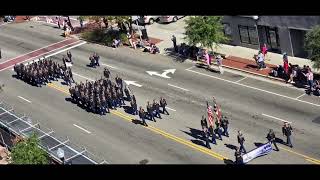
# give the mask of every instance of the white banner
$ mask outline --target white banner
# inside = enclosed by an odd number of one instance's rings
[[[271,142],[269,142],[251,151],[246,154],[245,153],[242,157],[243,159],[243,163],[247,163],[255,158],[256,158],[260,156],[268,154],[273,150],[271,144]]]

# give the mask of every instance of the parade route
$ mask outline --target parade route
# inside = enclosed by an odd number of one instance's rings
[[[269,129],[273,129],[279,139],[285,140],[280,131],[284,121],[291,122],[293,129],[293,149],[279,144],[280,151],[253,160],[249,164],[320,164],[319,118],[320,101],[318,97],[302,95],[301,90],[296,89],[268,81],[261,80],[227,71],[223,75],[197,66],[190,62],[181,63],[174,61],[169,57],[149,54],[123,47],[114,49],[76,40],[67,39],[49,43],[43,43],[43,47],[34,46],[29,52],[14,49],[14,45],[8,40],[7,44],[2,44],[3,48],[10,47],[13,56],[4,61],[0,61],[0,82],[5,84],[4,91],[0,94],[0,98],[45,125],[52,128],[62,136],[68,136],[72,140],[87,147],[92,152],[101,156],[112,164],[127,163],[137,164],[142,160],[147,159],[150,164],[222,164],[234,159],[234,153],[233,146],[238,146],[236,135],[238,130],[242,131],[246,139],[245,146],[248,151],[267,141],[265,137]],[[159,100],[160,96],[166,98],[170,115],[164,115],[155,122],[147,120],[149,126],[145,127],[139,124],[139,117],[127,113],[125,108],[120,108],[104,116],[89,113],[69,101],[69,87],[57,81],[41,88],[32,86],[12,76],[14,72],[8,68],[16,62],[29,62],[41,55],[29,54],[33,52],[44,53],[55,61],[62,63],[62,57],[68,47],[72,53],[74,61],[72,68],[75,82],[100,79],[105,66],[110,70],[112,80],[117,74],[129,83],[130,90],[136,95],[138,106],[145,108],[147,101]],[[223,114],[230,118],[229,138],[223,137],[223,141],[217,140],[217,145],[211,144],[211,150],[205,148],[201,132],[200,120],[202,115],[206,115],[206,101],[212,102],[213,95],[221,106]],[[89,62],[88,58],[94,51],[100,55],[101,66],[96,68],[88,67]],[[53,43],[66,41],[68,45],[64,44],[54,45],[54,52],[49,50]],[[38,38],[35,33],[33,42],[43,41],[40,32]],[[52,32],[59,36],[60,31],[56,29]],[[35,25],[29,22],[25,26]],[[0,31],[0,37],[5,36]]]

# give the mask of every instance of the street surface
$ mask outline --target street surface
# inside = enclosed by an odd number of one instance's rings
[[[135,164],[145,161],[149,164],[222,164],[230,162],[222,159],[234,160],[234,153],[233,146],[239,146],[236,135],[238,130],[242,131],[246,140],[245,145],[247,151],[254,149],[258,144],[267,142],[266,136],[269,129],[273,129],[277,137],[286,141],[281,131],[284,120],[292,123],[293,131],[292,141],[294,148],[279,144],[280,150],[254,160],[248,164],[320,164],[320,133],[319,129],[320,121],[319,111],[320,107],[320,98],[306,95],[303,91],[289,86],[227,70],[223,75],[197,67],[192,63],[187,61],[183,63],[175,61],[170,57],[162,55],[152,55],[125,47],[114,49],[80,41],[73,40],[58,47],[40,49],[65,40],[61,35],[62,31],[47,24],[28,22],[17,24],[7,24],[0,27],[0,46],[2,50],[3,57],[0,61],[0,83],[5,85],[4,90],[0,95],[0,99],[14,106],[15,111],[22,111],[45,126],[52,128],[61,136],[68,136],[71,141],[84,146],[91,152],[101,157],[112,164],[120,164],[124,163]],[[147,120],[148,128],[134,122],[139,117],[128,114],[121,108],[104,116],[89,113],[65,99],[69,97],[68,86],[61,84],[61,80],[41,88],[32,86],[13,77],[12,62],[19,56],[26,55],[18,60],[28,62],[37,56],[49,55],[56,61],[62,62],[62,55],[66,54],[66,49],[70,49],[73,56],[74,62],[72,69],[75,81],[95,80],[102,76],[103,68],[107,67],[111,72],[112,79],[118,74],[123,80],[131,81],[129,87],[136,97],[138,106],[145,108],[147,101],[158,100],[161,96],[167,99],[169,115],[164,115],[155,122]],[[217,140],[217,145],[211,144],[211,151],[205,148],[201,133],[200,119],[202,115],[206,115],[206,100],[212,101],[213,95],[221,106],[223,114],[230,118],[229,138],[223,137],[223,141]],[[93,52],[97,52],[101,58],[100,62],[102,66],[95,69],[86,66],[89,62],[88,58]],[[36,50],[35,54],[29,53]]]

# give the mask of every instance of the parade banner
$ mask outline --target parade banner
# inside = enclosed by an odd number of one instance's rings
[[[268,154],[273,150],[271,144],[271,142],[269,142],[251,151],[246,154],[245,153],[242,157],[243,159],[243,163],[247,163],[252,160],[260,156]]]

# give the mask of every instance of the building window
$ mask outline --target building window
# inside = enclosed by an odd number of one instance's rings
[[[227,36],[231,37],[232,35],[232,31],[230,26],[231,25],[227,23],[223,23],[224,33],[225,36]]]
[[[258,34],[255,27],[243,26],[239,25],[239,31],[241,43],[245,43],[249,44],[258,45],[259,41],[258,43]]]

